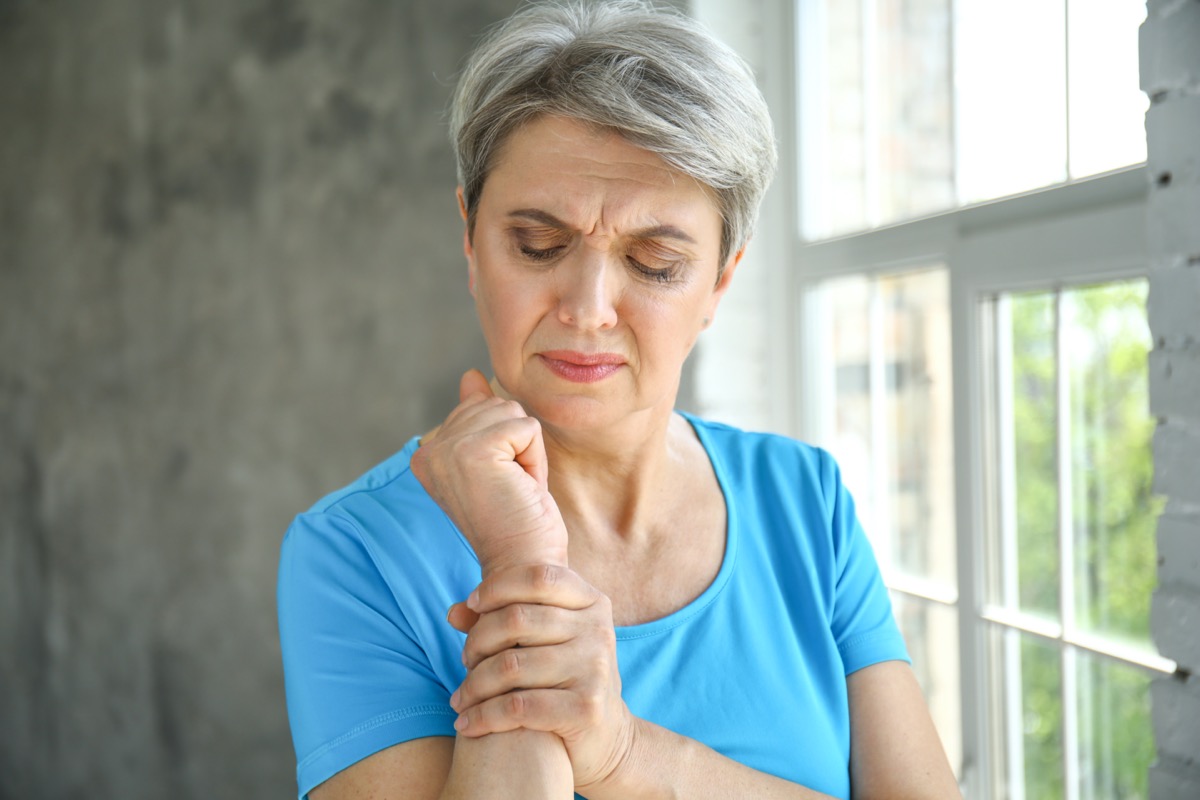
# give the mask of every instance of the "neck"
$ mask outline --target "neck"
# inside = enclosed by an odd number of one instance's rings
[[[549,467],[549,488],[577,544],[590,546],[644,541],[653,534],[657,517],[668,504],[663,501],[676,485],[680,467],[688,456],[688,446],[694,438],[686,421],[668,409],[665,413],[655,410],[623,420],[616,430],[610,427],[597,431],[566,431],[544,428]]]

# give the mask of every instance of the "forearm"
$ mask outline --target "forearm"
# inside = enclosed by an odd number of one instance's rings
[[[699,742],[644,720],[638,720],[634,740],[625,758],[605,785],[579,789],[593,800],[665,800],[669,798],[700,800],[708,798],[751,797],[767,800],[830,800],[829,796],[754,769],[726,757]]]
[[[475,738],[456,736],[453,760],[440,800],[472,800],[483,797],[493,800],[570,800],[574,795],[573,769],[563,741],[557,734],[523,729],[519,729]],[[481,567],[485,577],[493,572],[524,563],[566,563],[566,556],[549,549],[537,554],[527,551],[505,558],[495,556],[482,560]]]
[[[493,800],[571,800],[574,791],[572,769],[562,740],[555,734],[524,730],[517,730],[478,738],[456,737],[451,770],[440,796],[441,800],[474,800],[483,797]]]

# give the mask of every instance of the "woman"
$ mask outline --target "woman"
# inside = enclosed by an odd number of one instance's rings
[[[478,48],[458,85],[452,119],[469,278],[495,378],[471,371],[462,380],[459,404],[440,427],[296,519],[283,546],[279,591],[281,636],[301,795],[315,798],[392,797],[632,798],[637,797],[953,797],[958,792],[910,669],[872,556],[829,456],[783,437],[749,434],[674,412],[682,364],[733,279],[775,160],[766,107],[742,61],[687,19],[624,2],[601,6],[532,6],[510,20]]]

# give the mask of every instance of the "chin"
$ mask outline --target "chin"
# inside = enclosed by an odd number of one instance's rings
[[[535,417],[545,426],[566,430],[586,431],[600,429],[617,422],[624,418],[628,413],[615,408],[613,402],[606,402],[601,398],[578,395],[555,395],[539,393],[533,401],[520,400],[526,412]]]

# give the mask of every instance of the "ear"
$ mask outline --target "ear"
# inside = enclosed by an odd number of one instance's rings
[[[718,305],[731,284],[733,276],[745,253],[745,246],[729,257],[721,276],[714,288],[709,301],[702,328],[708,328],[714,319]]]
[[[469,229],[467,212],[463,188],[459,186],[456,190],[456,195],[461,218],[464,224],[463,242],[464,254],[467,260],[468,268],[468,289],[474,297],[474,292],[476,273],[474,253]]]

